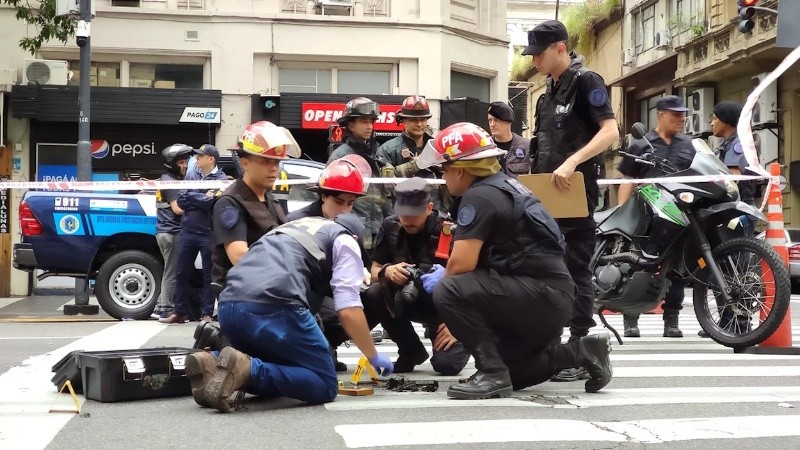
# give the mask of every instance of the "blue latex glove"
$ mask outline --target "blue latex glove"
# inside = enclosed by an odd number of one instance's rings
[[[394,366],[392,362],[387,356],[377,353],[376,355],[368,359],[369,362],[380,376],[387,376],[393,374]]]
[[[435,264],[428,273],[424,274],[420,277],[425,291],[430,294],[432,293],[435,287],[441,280],[445,274],[445,268],[439,264]]]

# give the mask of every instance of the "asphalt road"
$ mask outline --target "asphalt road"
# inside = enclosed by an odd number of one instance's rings
[[[154,322],[105,322],[31,323],[16,321],[8,315],[9,307],[23,308],[13,299],[1,299],[0,312],[0,448],[253,448],[357,448],[361,447],[522,448],[708,448],[712,446],[736,449],[796,447],[800,433],[800,356],[738,354],[696,335],[699,328],[689,307],[681,314],[682,339],[663,338],[660,315],[644,315],[640,321],[643,337],[612,349],[615,377],[606,389],[596,394],[586,394],[581,383],[546,383],[514,393],[513,398],[478,401],[447,400],[446,389],[458,377],[435,377],[428,362],[412,376],[440,381],[437,393],[397,393],[378,388],[373,396],[353,397],[342,396],[328,405],[310,406],[288,399],[264,400],[248,396],[242,410],[227,414],[199,407],[188,397],[109,403],[82,400],[82,414],[48,413],[50,406],[70,407],[69,396],[56,394],[49,367],[70,349],[113,349],[167,346],[191,347],[194,324],[164,326]],[[52,299],[36,301],[46,313],[18,312],[18,318],[56,320],[58,305],[68,299]],[[794,343],[800,347],[800,296],[792,302]],[[340,358],[353,368],[359,356],[355,347],[339,349]],[[394,354],[396,347],[388,340],[378,344],[381,351]],[[621,324],[621,316],[610,316],[611,325]],[[467,376],[474,370],[472,362],[460,375]]]

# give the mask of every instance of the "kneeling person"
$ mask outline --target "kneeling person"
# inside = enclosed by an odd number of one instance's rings
[[[575,286],[564,261],[564,239],[555,221],[531,192],[515,180],[502,172],[498,157],[502,154],[486,131],[471,123],[457,123],[441,131],[432,146],[427,147],[418,160],[419,167],[443,164],[445,182],[451,194],[456,197],[457,225],[454,235],[454,243],[446,269],[440,266],[422,277],[425,290],[432,291],[435,307],[454,336],[471,352],[478,370],[468,380],[448,388],[448,396],[461,399],[476,399],[510,395],[511,391],[542,383],[563,368],[582,366],[587,368],[592,378],[585,385],[586,392],[595,392],[607,385],[612,375],[609,356],[610,344],[607,334],[582,337],[561,345],[560,340],[564,325],[571,316],[571,304],[575,294]]]
[[[395,373],[413,372],[415,366],[426,361],[429,356],[411,322],[418,322],[426,325],[433,345],[433,356],[430,360],[434,370],[444,375],[455,375],[463,369],[470,357],[461,344],[454,338],[439,317],[434,306],[432,296],[423,290],[418,276],[412,276],[412,271],[422,274],[428,271],[436,263],[446,263],[446,255],[439,259],[436,255],[438,241],[445,225],[448,229],[444,231],[449,234],[450,224],[444,225],[448,215],[434,210],[427,184],[422,178],[416,177],[399,183],[396,187],[395,214],[384,220],[378,234],[372,256],[372,279],[377,281],[361,296],[370,325],[377,319],[398,346],[398,358],[395,363]]]
[[[355,216],[346,213],[332,221],[319,218],[307,218],[287,223],[267,233],[252,246],[239,263],[228,272],[226,287],[219,296],[219,321],[232,346],[224,348],[216,359],[211,352],[194,353],[187,358],[186,369],[197,404],[227,411],[232,409],[228,399],[235,391],[242,390],[264,397],[291,397],[311,403],[326,403],[336,399],[338,383],[327,342],[314,318],[325,295],[332,297],[342,325],[352,340],[376,369],[387,375],[394,369],[391,360],[377,352],[371,338],[359,296],[359,290],[363,280],[362,248],[354,237],[363,238],[364,228]]]

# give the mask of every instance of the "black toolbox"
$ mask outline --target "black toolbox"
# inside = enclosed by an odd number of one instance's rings
[[[86,398],[102,402],[111,402],[175,396],[186,396],[191,395],[190,385],[184,369],[186,356],[200,350],[174,347],[158,347],[160,348],[99,351],[76,351],[67,355],[52,368],[55,374],[51,381],[60,389],[68,378],[78,393],[82,390]]]

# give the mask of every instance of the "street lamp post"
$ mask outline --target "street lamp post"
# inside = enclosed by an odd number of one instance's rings
[[[79,112],[77,152],[77,177],[79,181],[91,181],[90,109],[90,79],[91,57],[90,27],[91,21],[91,0],[80,0],[80,9],[78,25],[76,31],[76,42],[80,49]],[[89,304],[88,278],[75,278],[75,305],[64,305],[64,314],[68,315],[85,314],[99,314],[99,306]]]

